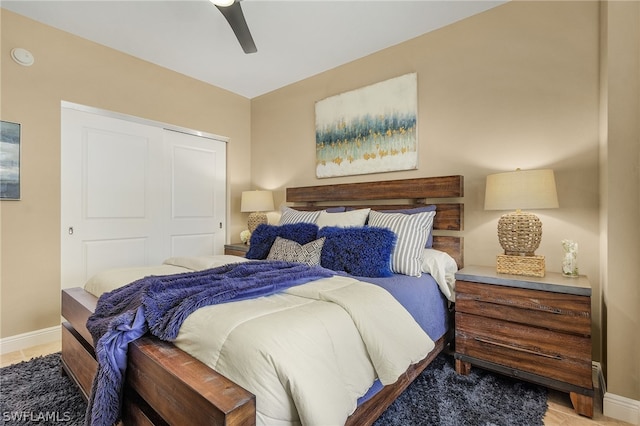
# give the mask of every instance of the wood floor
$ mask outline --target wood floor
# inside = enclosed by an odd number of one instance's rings
[[[621,426],[628,426],[631,424],[603,416],[602,411],[602,396],[597,388],[596,390],[597,397],[594,406],[594,417],[591,419],[575,414],[571,406],[571,403],[568,395],[554,390],[549,390],[548,409],[544,419],[545,426]],[[0,355],[0,368],[23,361],[27,361],[34,357],[45,355],[61,351],[61,346],[60,342],[48,343],[50,344],[41,345],[18,351]]]
[[[599,389],[595,389],[596,396],[594,396],[594,415],[592,419],[578,415],[574,411],[568,394],[549,389],[548,394],[548,408],[544,420],[544,426],[551,426],[611,426],[615,425],[620,426],[631,426],[631,424],[626,422],[607,417],[602,414],[602,396]]]

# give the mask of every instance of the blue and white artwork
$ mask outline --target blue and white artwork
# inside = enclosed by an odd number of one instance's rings
[[[316,102],[315,108],[316,124],[316,177],[321,178],[416,169],[418,157],[417,148],[417,73],[411,73]]]
[[[3,121],[0,121],[0,199],[7,199],[20,200],[20,124]]]

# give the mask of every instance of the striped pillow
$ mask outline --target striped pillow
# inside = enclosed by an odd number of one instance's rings
[[[279,223],[279,225],[299,223],[315,223],[321,211],[300,211],[293,209],[289,207],[283,206],[281,212],[282,214]]]
[[[382,213],[372,210],[369,215],[369,226],[387,228],[394,232],[397,236],[397,242],[392,254],[391,265],[392,271],[396,273],[412,276],[421,276],[421,268],[424,248],[432,228],[435,211],[426,212],[409,215],[401,213]]]

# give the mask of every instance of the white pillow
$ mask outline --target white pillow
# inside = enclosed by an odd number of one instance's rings
[[[267,223],[270,225],[278,225],[280,221],[282,215],[280,212],[276,211],[271,211],[273,212],[267,212],[265,213],[267,217]]]
[[[433,219],[435,215],[435,211],[426,212],[409,215],[401,213],[383,213],[372,210],[369,215],[369,226],[373,226],[387,228],[393,231],[397,236],[397,241],[393,251],[391,263],[392,271],[401,274],[412,276],[421,276],[422,270],[422,261],[424,248],[433,224]]]
[[[299,211],[286,206],[283,206],[281,210],[281,216],[279,221],[279,225],[289,224],[296,223],[315,223],[316,219],[320,213],[319,211]]]
[[[321,211],[316,221],[319,228],[328,226],[343,227],[364,226],[371,209],[368,208],[364,209],[360,209],[336,213],[330,213],[326,211]]]
[[[452,302],[455,302],[455,274],[458,270],[457,263],[450,255],[445,252],[433,249],[424,249],[422,267],[422,272],[430,274],[435,280],[444,296]]]

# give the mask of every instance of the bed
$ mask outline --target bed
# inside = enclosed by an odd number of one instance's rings
[[[203,424],[240,425],[256,423],[256,399],[253,394],[172,344],[147,335],[129,344],[122,413],[124,424]],[[455,234],[463,228],[463,204],[458,201],[463,195],[463,176],[446,176],[363,183],[288,188],[286,200],[298,211],[320,211],[347,205],[350,210],[371,209],[377,211],[393,211],[424,207],[430,202],[435,202],[437,213],[433,221],[433,249],[447,253],[452,257],[460,268],[463,263],[463,239]],[[66,321],[62,326],[62,360],[64,370],[78,385],[84,394],[88,397],[97,367],[91,336],[85,322],[95,309],[97,297],[82,288],[73,288],[62,291],[62,314]],[[395,383],[379,387],[346,419],[346,424],[371,424],[388,406],[447,345],[451,338],[450,328],[435,340],[434,347],[424,359],[409,366]],[[178,268],[183,266],[163,265]]]

